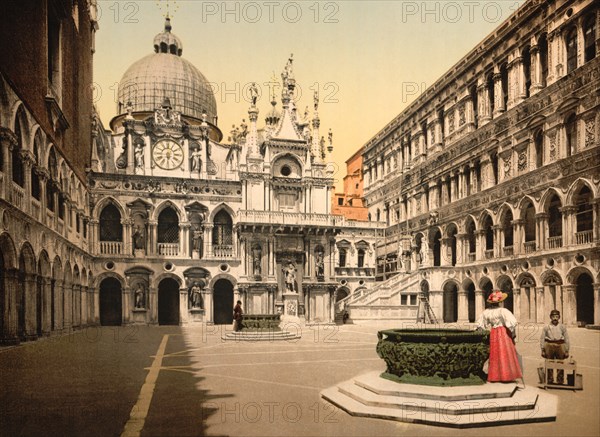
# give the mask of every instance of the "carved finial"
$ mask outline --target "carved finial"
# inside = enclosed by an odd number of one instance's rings
[[[314,110],[316,111],[318,110],[319,102],[319,92],[317,88],[316,90],[315,88],[313,97],[314,101]]]

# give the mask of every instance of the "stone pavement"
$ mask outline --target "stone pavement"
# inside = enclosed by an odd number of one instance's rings
[[[356,325],[308,327],[287,326],[289,331],[302,329],[302,339],[279,342],[224,342],[220,337],[229,330],[230,326],[89,328],[70,335],[44,339],[14,347],[0,349],[0,436],[108,436],[133,435],[158,436],[228,435],[237,436],[395,436],[399,435],[470,436],[542,435],[547,436],[600,436],[600,332],[571,328],[572,352],[583,375],[584,391],[551,390],[559,397],[557,422],[456,430],[382,420],[352,417],[319,398],[320,391],[362,373],[384,369],[385,365],[375,352],[377,330],[392,327],[402,327],[396,321],[369,325]],[[520,326],[517,347],[524,359],[526,384],[537,384],[540,325]]]

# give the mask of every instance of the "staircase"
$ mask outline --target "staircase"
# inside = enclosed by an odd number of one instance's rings
[[[335,310],[336,315],[344,309],[349,313],[350,320],[380,320],[387,319],[410,320],[414,321],[417,316],[417,306],[401,305],[401,292],[411,291],[414,295],[418,293],[421,277],[418,271],[405,275],[398,275],[393,277],[386,281],[374,284],[372,288],[360,295],[351,295],[337,302]]]
[[[417,322],[436,324],[438,323],[437,319],[429,303],[429,299],[425,293],[419,293],[419,308],[417,314]]]

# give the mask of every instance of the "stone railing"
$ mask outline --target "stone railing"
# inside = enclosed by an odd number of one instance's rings
[[[484,255],[485,253],[485,259],[492,259],[494,256],[494,250],[492,249],[488,250],[485,250]]]
[[[100,250],[100,254],[107,255],[121,255],[123,252],[123,242],[104,241],[100,241],[99,244]]]
[[[476,260],[476,253],[468,253],[467,255],[468,257],[468,261],[471,262],[475,262]]]
[[[348,220],[342,216],[328,214],[306,213],[296,213],[276,211],[264,211],[240,210],[237,214],[237,221],[240,223],[263,224],[269,224],[285,226],[287,225],[310,226],[352,227],[357,228],[383,229],[387,226],[382,222],[367,222]]]
[[[31,202],[31,214],[34,219],[38,221],[41,221],[41,215],[40,217],[41,210],[41,206],[40,201],[32,197]]]
[[[242,320],[242,330],[280,330],[280,322],[281,314],[244,314]]]
[[[548,243],[548,248],[550,249],[554,249],[562,247],[562,236],[556,236],[554,237],[549,237],[547,241]]]
[[[212,257],[215,258],[221,258],[219,259],[228,258],[233,258],[234,254],[233,253],[233,245],[213,245],[212,248]]]
[[[158,254],[162,256],[178,256],[179,254],[179,244],[177,243],[158,243]]]
[[[576,232],[575,234],[576,240],[576,244],[584,244],[591,243],[593,240],[593,230],[585,230],[587,231]]]
[[[512,256],[513,254],[513,246],[507,246],[503,248],[503,255],[506,256]]]
[[[16,207],[22,210],[23,209],[24,189],[17,184],[13,182],[11,185],[10,198],[11,203]]]
[[[536,242],[534,241],[524,242],[524,249],[525,253],[531,253],[535,252],[536,246]]]

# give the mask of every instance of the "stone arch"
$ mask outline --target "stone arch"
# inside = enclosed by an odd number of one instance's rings
[[[512,279],[507,275],[499,275],[496,280],[497,288],[503,292],[508,294],[507,298],[504,302],[504,307],[508,309],[512,312],[514,312],[514,284]]]
[[[590,189],[593,199],[598,199],[598,191],[593,183],[588,180],[584,178],[579,178],[573,182],[570,186],[567,192],[565,200],[565,205],[574,205],[574,198],[584,186]]]
[[[159,325],[179,325],[181,320],[180,313],[180,290],[182,286],[182,282],[180,278],[175,275],[170,276],[164,276],[159,280],[156,281],[157,287],[157,298],[158,304],[157,308]]]
[[[51,287],[51,283],[52,271],[49,257],[46,250],[42,250],[38,257],[36,292],[37,311],[36,318],[38,329],[38,335],[46,334],[50,332],[52,328],[52,315],[53,303]]]
[[[158,218],[163,211],[170,208],[176,212],[180,224],[183,221],[187,221],[185,214],[181,210],[173,201],[169,200],[165,200],[158,205],[151,213],[152,217],[152,220],[158,220]]]
[[[28,113],[23,103],[19,101],[13,107],[13,111],[10,126],[15,127],[18,122],[20,127],[21,133],[21,138],[17,138],[21,145],[24,150],[31,150],[32,140],[30,135],[32,131],[31,124]]]
[[[9,234],[5,232],[0,235],[0,252],[2,253],[4,264],[4,270],[17,269],[17,263],[16,248],[13,240]]]
[[[97,280],[100,325],[105,326],[120,326],[123,321],[123,291],[125,287],[125,281],[121,276],[113,272],[106,272],[98,276]]]
[[[471,278],[465,278],[461,284],[462,290],[466,293],[467,307],[467,315],[468,321],[472,323],[475,322],[476,316],[476,305],[475,284]]]
[[[446,323],[454,323],[458,321],[458,295],[459,285],[457,281],[453,279],[448,279],[442,284],[443,296],[443,321]]]
[[[594,324],[596,318],[598,318],[595,307],[595,302],[594,279],[598,274],[590,268],[582,266],[575,266],[567,273],[567,279],[569,283],[575,286],[574,294],[575,300],[575,310],[577,323],[581,325]]]
[[[235,212],[229,205],[224,203],[220,203],[220,204],[214,207],[210,213],[208,218],[207,221],[209,223],[214,223],[215,216],[220,212],[224,210],[229,214],[232,220],[233,224],[235,224]]]
[[[234,283],[227,277],[219,275],[211,280],[211,284],[213,301],[213,313],[212,315],[214,324],[229,324],[233,322],[234,292]]]
[[[109,205],[109,204],[113,204],[117,209],[121,215],[122,218],[126,218],[127,214],[121,203],[117,199],[112,196],[107,196],[100,199],[98,203],[93,207],[92,215],[96,220],[100,220],[100,215],[105,207]]]
[[[334,302],[338,303],[337,302],[349,296],[350,295],[350,291],[348,287],[346,286],[340,286],[335,290],[334,297]]]
[[[291,168],[292,172],[288,177],[301,178],[304,170],[304,162],[298,156],[288,152],[282,152],[275,155],[272,159],[271,172],[273,176],[281,176],[285,177],[285,175],[276,173],[282,166],[282,162],[287,160],[292,162],[292,167],[294,163],[299,167],[296,169]]]
[[[549,187],[544,192],[541,197],[539,204],[539,208],[538,212],[547,212],[550,202],[554,195],[556,195],[560,201],[561,205],[565,206],[565,198],[563,194],[562,194],[560,190],[553,187]]]

